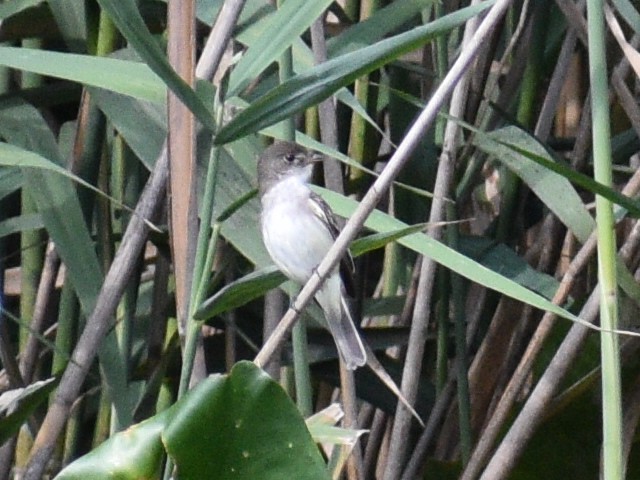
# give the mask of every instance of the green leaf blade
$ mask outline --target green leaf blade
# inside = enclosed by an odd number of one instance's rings
[[[145,65],[141,63],[108,58],[68,53],[54,52],[41,50],[0,46],[0,65],[21,70],[37,73],[41,75],[64,79],[96,87],[103,88],[132,97],[157,103],[165,102],[166,89],[160,78]]]

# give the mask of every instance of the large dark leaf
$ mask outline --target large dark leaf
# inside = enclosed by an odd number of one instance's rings
[[[297,409],[282,388],[265,373],[250,362],[241,362],[234,367],[228,377],[218,376],[212,377],[189,395],[189,401],[175,413],[163,435],[168,451],[176,463],[181,479],[199,480],[208,478],[220,480],[243,479],[280,480],[288,478],[303,479],[322,479],[329,478],[324,462]]]
[[[234,367],[229,375],[215,375],[209,377],[169,409],[148,420],[115,435],[99,447],[70,465],[55,478],[60,480],[156,478],[164,446],[174,461],[181,480],[197,479],[238,480],[279,480],[288,478],[300,480],[320,480],[329,478],[324,462],[300,414],[281,386],[251,362],[241,362]]]

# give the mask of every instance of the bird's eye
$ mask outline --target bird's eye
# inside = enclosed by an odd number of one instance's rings
[[[289,154],[285,154],[284,159],[289,163],[293,163],[296,158],[296,156],[292,153],[287,153]]]

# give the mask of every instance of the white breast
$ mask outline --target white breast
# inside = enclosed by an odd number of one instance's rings
[[[270,255],[278,267],[290,278],[300,283],[306,282],[331,246],[333,242],[331,234],[320,219],[316,217],[309,205],[311,192],[308,187],[297,178],[290,178],[280,182],[269,190],[262,198],[262,207],[261,224],[264,243]]]

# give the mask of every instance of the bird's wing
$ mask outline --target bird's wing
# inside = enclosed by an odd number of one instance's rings
[[[326,225],[335,241],[340,232],[335,216],[329,205],[324,200],[322,197],[314,192],[311,192],[309,198],[311,209],[318,218]],[[348,291],[353,290],[354,284],[353,276],[355,271],[355,267],[353,259],[348,249],[346,253],[342,258],[340,265],[340,272],[346,287]]]

